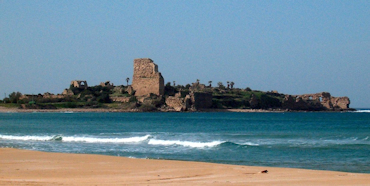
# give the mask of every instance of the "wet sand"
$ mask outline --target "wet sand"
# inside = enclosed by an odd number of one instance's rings
[[[121,157],[98,155],[54,153],[14,149],[8,148],[0,148],[0,185],[258,185],[369,185],[370,181],[370,174],[348,173],[344,172],[309,170],[285,168],[261,167],[230,165],[196,162],[161,160],[137,159],[133,159]],[[261,173],[262,170],[268,170],[268,173]]]

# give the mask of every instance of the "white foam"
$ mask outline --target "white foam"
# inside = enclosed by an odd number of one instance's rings
[[[187,147],[199,148],[212,147],[216,146],[224,142],[219,141],[205,142],[194,142],[188,141],[170,140],[164,140],[150,139],[148,143],[148,144],[153,145],[159,145],[168,146],[175,145],[179,145]]]
[[[15,140],[20,140],[27,141],[31,140],[36,141],[45,141],[50,140],[55,136],[20,136],[4,135],[0,135],[0,139]]]
[[[77,142],[96,143],[138,143],[146,140],[150,138],[151,137],[150,135],[146,135],[146,136],[135,137],[125,138],[104,138],[86,137],[63,137],[63,141],[68,142]]]
[[[358,111],[353,111],[355,112],[368,113],[370,113],[370,110],[356,110]]]
[[[97,143],[136,143],[144,141],[150,138],[151,137],[150,135],[146,135],[146,136],[135,137],[125,138],[105,138],[85,137],[78,137],[66,136],[68,137],[61,136],[61,141],[66,142],[76,142]],[[4,135],[0,135],[0,139],[16,140],[31,141],[48,141],[56,139],[54,138],[60,136],[18,136]]]
[[[259,144],[254,143],[250,142],[246,142],[240,145],[256,146],[259,146]]]

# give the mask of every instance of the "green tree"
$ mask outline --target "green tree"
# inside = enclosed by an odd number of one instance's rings
[[[9,94],[9,99],[11,103],[18,103],[19,100],[22,95],[20,92],[11,92],[13,93]]]
[[[209,87],[212,87],[212,81],[208,81],[209,85]]]

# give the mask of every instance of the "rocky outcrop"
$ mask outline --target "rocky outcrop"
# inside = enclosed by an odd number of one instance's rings
[[[319,111],[326,110],[330,111],[345,110],[349,109],[349,107],[350,101],[348,97],[333,97],[327,92],[323,92],[321,93],[312,94],[294,95],[296,96],[290,95],[286,95],[282,103],[282,107],[285,109],[296,110],[300,110]]]
[[[135,91],[135,96],[142,96],[150,94],[163,95],[164,95],[164,80],[160,72],[158,72],[158,67],[151,59],[147,58],[142,58],[138,59],[134,59],[134,72],[132,84],[132,87]]]
[[[331,102],[332,104],[334,109],[349,109],[349,107],[350,101],[348,97],[333,97],[331,98]]]
[[[165,102],[168,107],[174,109],[176,111],[186,111],[190,108],[191,100],[190,102],[190,97],[181,98],[181,97],[170,96],[166,98],[166,102]]]

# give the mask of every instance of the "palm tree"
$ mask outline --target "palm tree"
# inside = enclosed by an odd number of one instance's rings
[[[209,85],[209,87],[212,87],[212,81],[208,81]]]
[[[233,89],[234,83],[235,82],[230,82],[231,89]]]
[[[127,85],[128,87],[128,83],[130,79],[129,77],[126,78]]]
[[[196,83],[199,84],[200,80],[198,79],[197,78]]]
[[[173,83],[174,88],[176,85],[174,80]]]
[[[229,90],[230,84],[229,83],[231,82],[227,81],[227,87]]]

